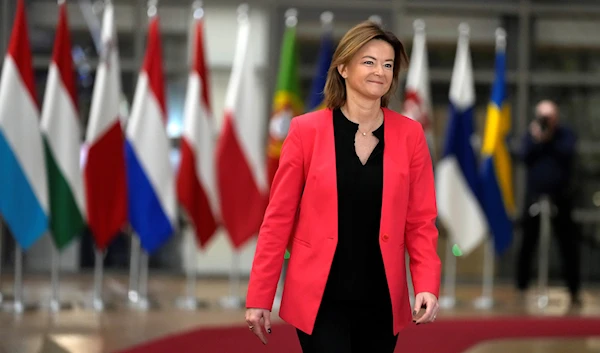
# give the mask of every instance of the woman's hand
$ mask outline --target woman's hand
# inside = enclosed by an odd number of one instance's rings
[[[435,321],[437,315],[439,310],[439,305],[437,297],[433,294],[428,292],[422,292],[417,294],[415,300],[415,304],[413,314],[413,321],[416,321],[417,324],[430,323]],[[417,315],[421,309],[421,308],[425,308],[426,310],[424,314],[419,318],[417,320]]]
[[[270,334],[271,330],[270,311],[265,309],[254,308],[250,308],[246,310],[245,320],[248,326],[251,331],[266,345],[268,341],[266,337],[265,332]]]

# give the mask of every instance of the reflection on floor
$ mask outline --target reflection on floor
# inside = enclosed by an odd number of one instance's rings
[[[74,308],[53,314],[44,305],[19,315],[8,312],[0,312],[0,352],[13,353],[98,353],[111,352],[167,335],[200,327],[231,325],[243,325],[243,310],[224,309],[218,305],[219,299],[229,293],[228,280],[198,280],[197,295],[209,304],[208,308],[195,311],[188,311],[177,308],[174,304],[177,298],[185,292],[185,278],[171,275],[150,274],[149,293],[158,307],[145,311],[129,308],[127,304],[127,276],[122,274],[106,274],[104,284],[104,298],[115,306],[99,314],[83,306],[91,297],[92,275],[63,275],[60,291],[63,301],[75,304]],[[567,293],[560,288],[550,290],[550,306],[543,311],[537,310],[533,302],[520,300],[509,286],[497,286],[495,291],[496,305],[492,310],[481,310],[473,308],[472,301],[480,292],[480,286],[457,286],[457,307],[444,310],[438,317],[476,316],[481,317],[507,315],[600,316],[600,301],[598,289],[584,291],[582,308],[569,309]],[[600,338],[580,340],[517,340],[486,342],[470,349],[467,353],[526,352],[600,352]],[[25,298],[28,303],[47,303],[50,295],[49,280],[47,276],[36,276],[26,275]],[[10,296],[12,279],[3,275],[3,294]],[[241,292],[246,291],[245,283],[241,283]]]

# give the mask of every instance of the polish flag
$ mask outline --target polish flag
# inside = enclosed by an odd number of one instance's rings
[[[184,111],[184,129],[181,144],[181,161],[177,177],[177,193],[179,201],[193,224],[196,233],[197,243],[204,248],[215,233],[217,226],[216,215],[218,211],[218,202],[215,178],[215,136],[214,123],[210,103],[209,86],[210,82],[204,52],[204,19],[200,16],[194,20],[194,32],[192,69],[189,76]]]
[[[174,174],[169,155],[171,147],[166,128],[167,119],[162,57],[162,48],[159,30],[159,17],[155,14],[150,21],[145,59],[139,76],[126,133],[126,157],[130,224],[139,237],[142,248],[150,254],[159,249],[174,233],[176,221],[176,204]]]
[[[121,91],[120,69],[117,38],[114,20],[114,6],[108,1],[104,10],[102,30],[102,47],[101,58],[97,71],[86,135],[87,155],[84,162],[84,181],[86,193],[86,206],[88,214],[88,223],[96,242],[97,249],[104,250],[118,234],[127,223],[127,194],[124,140],[119,113]]]
[[[235,249],[239,248],[252,237],[258,233],[268,200],[268,188],[266,179],[264,142],[266,130],[264,118],[257,95],[258,88],[252,50],[249,44],[250,32],[250,24],[246,15],[242,14],[239,24],[235,55],[226,98],[223,128],[217,146],[217,178],[222,219]]]

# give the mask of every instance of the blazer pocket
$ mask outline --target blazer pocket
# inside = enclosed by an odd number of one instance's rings
[[[309,248],[311,248],[311,244],[308,242],[302,239],[295,237],[293,237],[293,241],[299,243],[299,244]]]

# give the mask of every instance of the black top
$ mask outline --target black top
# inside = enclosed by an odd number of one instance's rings
[[[325,292],[328,298],[346,300],[360,300],[378,298],[389,294],[379,242],[383,182],[384,123],[372,133],[380,140],[364,166],[356,154],[354,143],[358,125],[345,117],[341,110],[337,109],[333,112],[334,135],[335,141],[338,206],[338,242]]]

